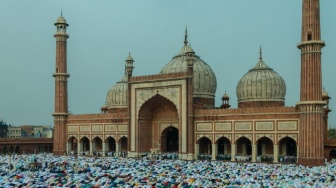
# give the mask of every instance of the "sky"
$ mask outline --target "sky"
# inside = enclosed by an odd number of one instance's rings
[[[287,85],[286,106],[295,106],[299,100],[300,84],[300,51],[296,46],[301,40],[301,0],[295,0],[179,0],[103,0],[99,1],[81,0],[59,0],[55,1],[41,0],[28,1],[16,0],[2,0],[0,8],[0,89],[0,119],[12,125],[53,125],[54,99],[54,79],[52,75],[55,71],[55,22],[62,12],[69,25],[66,31],[69,35],[68,44],[68,72],[71,76],[68,80],[69,110],[74,114],[100,113],[100,108],[104,105],[107,92],[116,82],[120,81],[124,73],[125,60],[130,52],[135,61],[133,76],[157,74],[183,46],[185,28],[188,27],[188,40],[197,55],[210,65],[217,77],[216,107],[221,105],[221,98],[225,92],[230,96],[231,108],[237,108],[236,86],[238,82],[259,60],[259,48],[262,47],[264,62],[282,76]],[[327,43],[322,50],[322,61],[323,85],[331,98],[330,107],[333,111],[329,115],[329,127],[336,127],[336,111],[335,107],[336,91],[335,83],[336,77],[336,22],[336,0],[324,0],[320,2],[322,39]]]

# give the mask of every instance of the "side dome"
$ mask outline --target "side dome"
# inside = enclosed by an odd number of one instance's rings
[[[114,86],[111,87],[107,94],[106,99],[105,106],[106,104],[107,108],[127,108],[127,92],[128,88],[127,83],[127,75],[124,75],[124,76],[121,81],[117,82]]]
[[[214,101],[215,97],[215,93],[217,88],[217,82],[216,77],[213,71],[209,65],[198,56],[196,54],[194,57],[195,59],[193,67],[194,76],[193,79],[194,88],[193,89],[193,94],[194,98],[208,98]],[[185,53],[189,51],[192,47],[188,46],[187,36],[186,32],[185,37],[184,45],[178,54],[172,58],[173,59],[169,62],[161,69],[160,74],[164,74],[180,72],[187,72],[187,57]],[[202,104],[204,100],[200,100]],[[215,104],[209,104],[213,106]]]
[[[122,79],[113,86],[110,89],[107,94],[106,99],[105,105],[102,107],[102,111],[111,111],[108,109],[126,109],[127,107],[127,102],[128,82],[128,75],[132,75],[133,69],[133,63],[134,61],[131,55],[132,54],[129,54],[125,61],[126,62],[125,67],[125,73]]]
[[[281,76],[271,68],[264,63],[262,59],[262,53],[260,48],[260,55],[259,62],[247,73],[242,77],[238,83],[236,90],[237,97],[238,101],[238,108],[257,107],[269,107],[284,106],[285,104],[286,85],[285,82]]]

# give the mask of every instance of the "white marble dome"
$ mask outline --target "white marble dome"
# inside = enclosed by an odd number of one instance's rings
[[[241,78],[237,85],[236,90],[237,98],[239,103],[244,102],[248,102],[271,101],[275,101],[284,102],[285,98],[286,90],[286,86],[285,82],[281,76],[271,68],[264,63],[262,59],[261,52],[260,53],[260,59],[258,63]]]
[[[118,82],[113,86],[110,89],[107,94],[106,99],[105,106],[106,104],[107,108],[126,108],[127,106],[127,92],[128,88],[127,79],[127,75],[125,74],[122,79],[122,80]]]
[[[193,79],[194,89],[193,88],[194,93],[193,96],[196,97],[205,98],[209,98],[213,99],[215,98],[215,94],[217,87],[217,82],[216,77],[213,71],[209,65],[196,55],[195,56],[195,61],[193,67],[194,75]],[[185,41],[185,44],[177,55],[173,57],[171,61],[169,62],[161,69],[160,74],[164,74],[180,72],[187,72],[187,64],[186,60],[187,58],[185,54],[191,47],[187,45],[187,41]]]

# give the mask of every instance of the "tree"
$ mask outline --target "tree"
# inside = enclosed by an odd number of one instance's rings
[[[334,128],[330,129],[328,129],[328,139],[331,140],[336,140],[336,129]]]

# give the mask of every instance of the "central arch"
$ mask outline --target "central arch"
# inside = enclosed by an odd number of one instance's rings
[[[168,99],[159,94],[157,94],[151,98],[144,103],[141,107],[139,111],[138,120],[138,140],[136,140],[138,151],[142,153],[151,151],[151,149],[161,149],[165,151],[178,151],[178,142],[173,139],[178,139],[179,137],[178,129],[171,128],[174,131],[170,133],[170,128],[169,127],[168,132],[164,132],[166,128],[171,126],[173,123],[174,125],[178,124],[178,112],[176,107],[174,103]],[[161,137],[167,135],[167,134],[175,136],[169,140],[164,139]],[[172,147],[167,145],[167,141],[172,142]],[[165,137],[168,139],[168,136]]]

